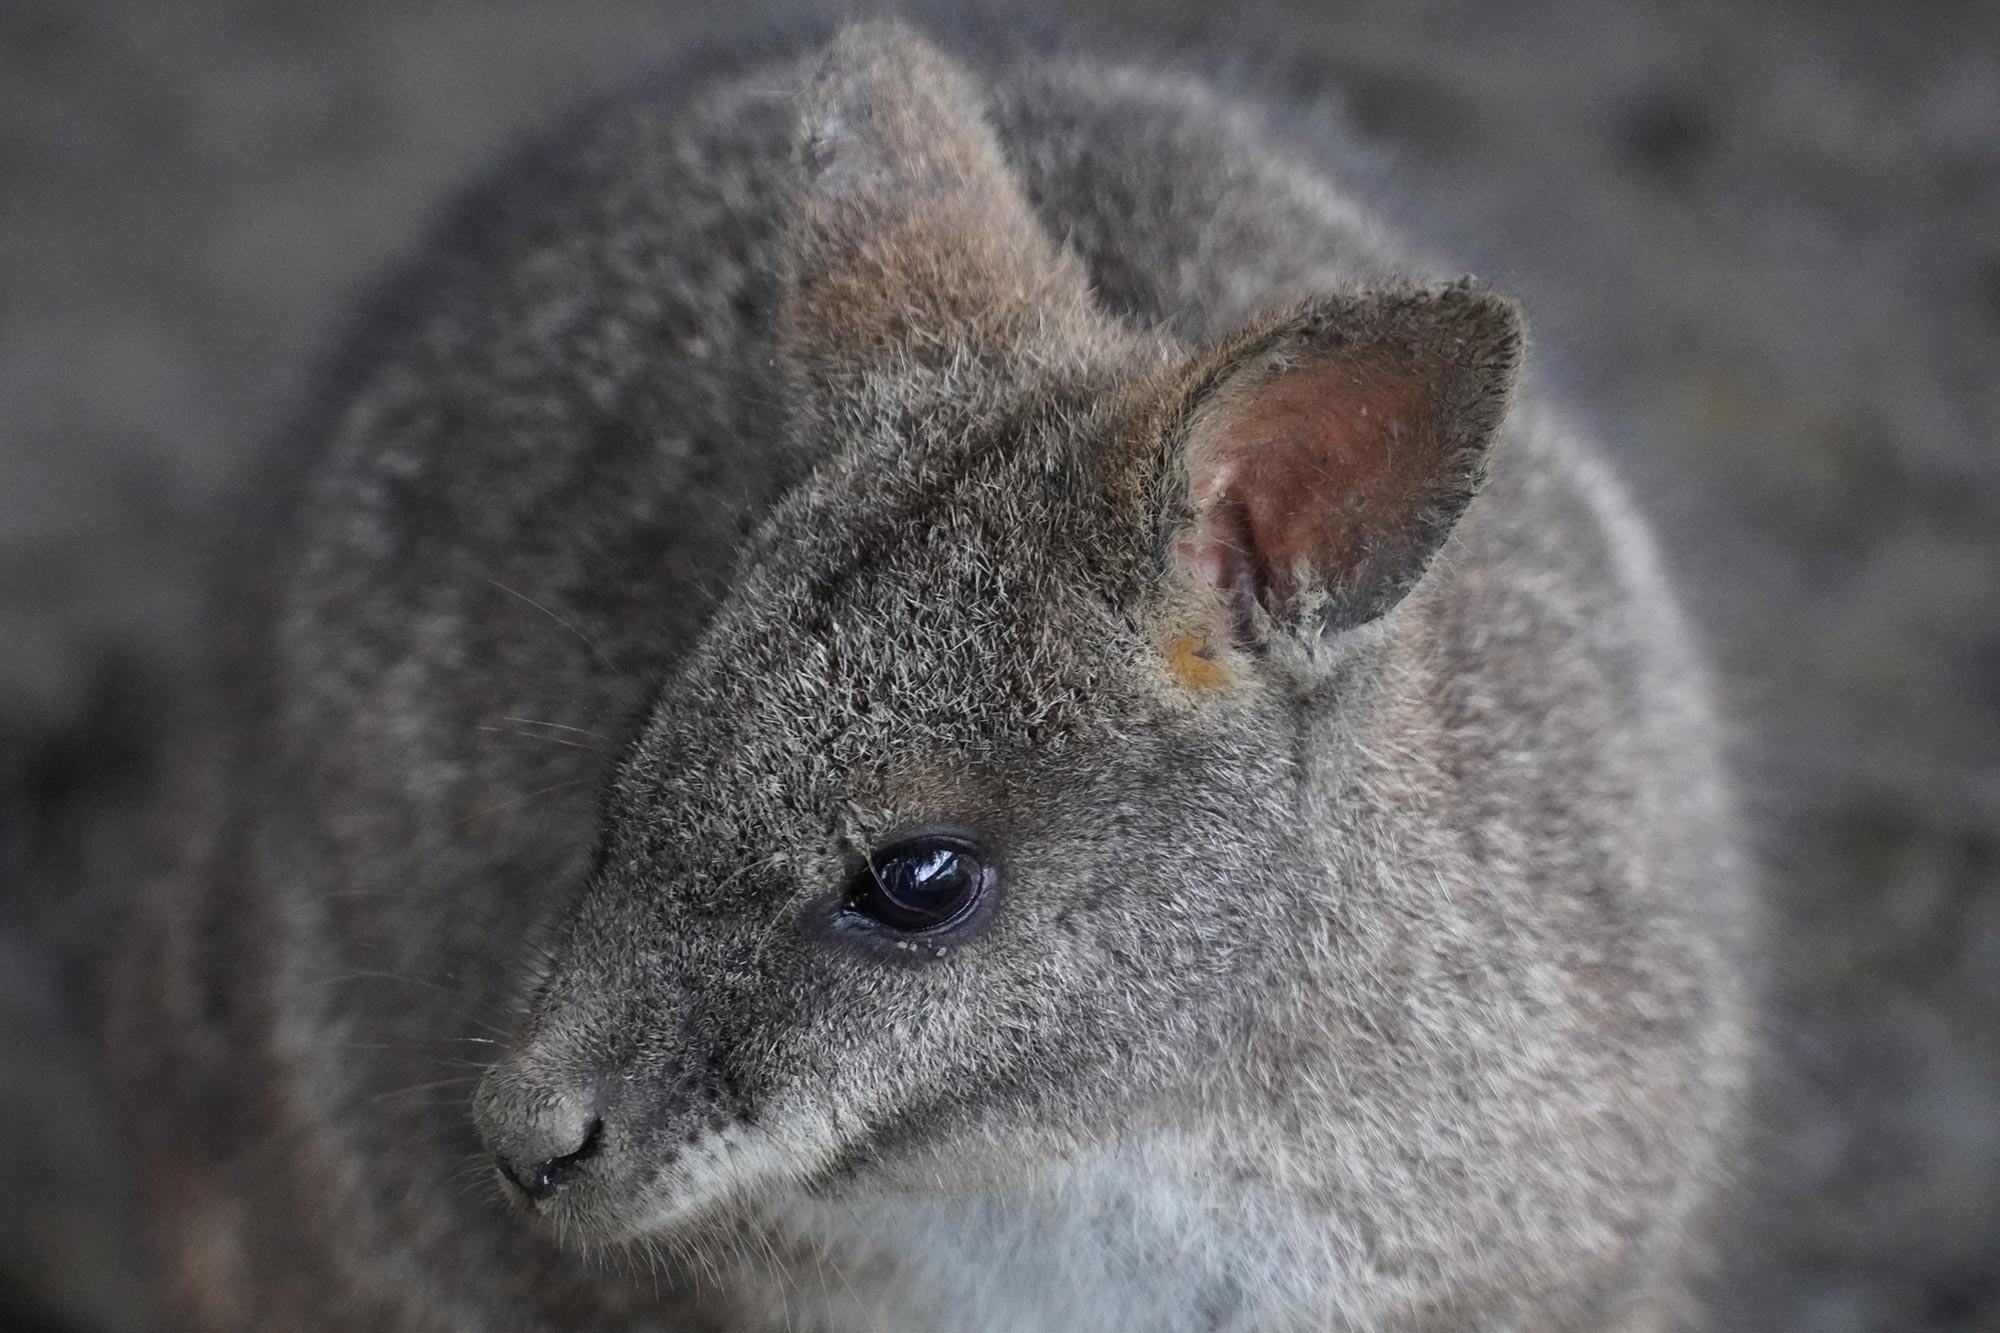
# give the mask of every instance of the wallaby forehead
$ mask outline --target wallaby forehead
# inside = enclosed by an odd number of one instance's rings
[[[985,488],[970,485],[928,503],[876,515],[840,566],[795,573],[778,597],[749,593],[730,624],[721,628],[705,668],[746,684],[751,673],[789,682],[790,707],[878,715],[915,734],[941,737],[1002,724],[1012,711],[1046,711],[1064,699],[1083,712],[1071,675],[1106,650],[1112,615],[1089,570],[1070,558],[1069,541],[1054,530],[1055,514],[1030,512],[1014,497],[980,494]]]
[[[1098,455],[1116,428],[1105,407],[1106,393],[1084,386],[1023,390],[1027,402],[1001,400],[980,411],[965,404],[918,407],[838,446],[835,454],[800,485],[762,535],[728,603],[728,624],[717,632],[767,638],[780,658],[793,650],[788,635],[853,639],[860,649],[887,636],[987,633],[998,620],[1039,608],[1056,612],[1074,586],[1089,582],[1088,554],[1105,546],[1087,535],[1109,523],[1096,479]]]
[[[1143,649],[1090,570],[1081,567],[1060,515],[1009,492],[1021,479],[998,467],[853,518],[861,530],[843,534],[837,562],[824,563],[827,533],[817,532],[811,559],[789,560],[781,547],[735,588],[681,673],[664,687],[636,761],[682,794],[707,800],[757,787],[773,816],[849,802],[859,789],[888,787],[1032,746],[1054,732],[1072,734],[1104,722],[1121,675],[1116,664]]]

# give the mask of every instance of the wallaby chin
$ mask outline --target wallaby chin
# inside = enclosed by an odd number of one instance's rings
[[[169,1305],[192,1328],[956,1329],[1596,1329],[1668,1310],[1727,1162],[1746,1049],[1747,884],[1701,665],[1637,519],[1591,449],[1524,378],[1524,313],[1477,281],[1423,271],[1319,164],[1198,83],[1071,59],[972,62],[897,24],[862,23],[798,58],[607,108],[479,196],[332,399],[306,470],[239,562],[270,575],[225,595],[232,631],[210,746],[187,790],[203,818],[161,825],[169,856],[121,955],[118,1039]]]

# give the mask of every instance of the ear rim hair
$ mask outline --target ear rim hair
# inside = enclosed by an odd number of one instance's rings
[[[1170,386],[1157,437],[1166,457],[1155,488],[1156,539],[1170,582],[1184,596],[1191,585],[1226,622],[1226,636],[1240,648],[1258,650],[1282,632],[1312,640],[1370,624],[1394,609],[1421,581],[1481,486],[1518,380],[1526,345],[1526,319],[1517,303],[1463,278],[1450,284],[1395,284],[1321,297],[1279,313],[1193,359]],[[1240,439],[1264,400],[1280,392],[1288,378],[1320,375],[1354,398],[1360,414],[1338,419],[1362,423],[1384,400],[1368,387],[1385,369],[1402,377],[1403,394],[1386,396],[1389,408],[1404,402],[1427,417],[1407,424],[1433,433],[1416,447],[1432,456],[1414,467],[1391,456],[1407,442],[1405,430],[1348,426],[1345,434],[1361,441],[1351,452],[1373,453],[1375,501],[1395,513],[1355,536],[1351,568],[1298,574],[1297,562],[1279,570],[1259,559],[1252,517],[1230,498],[1246,464],[1257,467],[1256,442]],[[1263,413],[1281,423],[1300,408],[1324,419],[1312,396],[1293,395],[1297,401]],[[1310,450],[1292,449],[1291,470],[1314,460]],[[1292,506],[1279,515],[1281,524],[1313,511]],[[1396,475],[1381,485],[1383,466]],[[1316,430],[1340,434],[1322,421]]]

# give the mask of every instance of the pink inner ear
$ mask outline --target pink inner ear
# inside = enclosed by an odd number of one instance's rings
[[[1378,349],[1344,350],[1270,373],[1259,382],[1236,391],[1198,422],[1189,448],[1190,496],[1198,524],[1180,549],[1192,572],[1223,591],[1246,618],[1251,597],[1278,614],[1305,588],[1319,584],[1335,595],[1391,570],[1407,553],[1428,505],[1448,483],[1451,466],[1431,390],[1435,378],[1407,354]]]

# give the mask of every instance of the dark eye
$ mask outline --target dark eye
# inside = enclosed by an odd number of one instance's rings
[[[957,836],[929,835],[902,840],[878,849],[848,885],[847,908],[900,932],[925,932],[948,926],[964,920],[977,904],[991,876],[980,850],[969,840]]]

